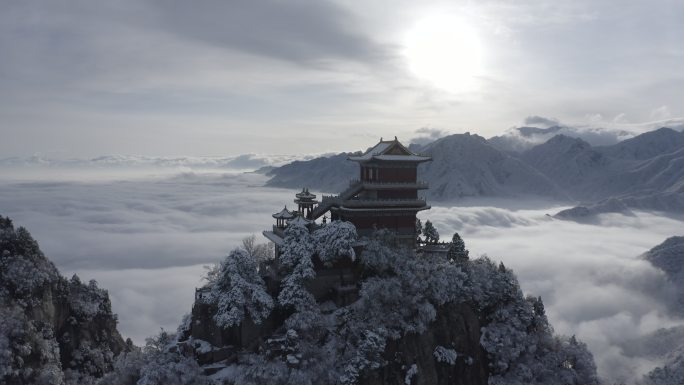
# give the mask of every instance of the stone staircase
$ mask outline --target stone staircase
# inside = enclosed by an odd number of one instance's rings
[[[310,219],[314,220],[320,217],[328,211],[331,207],[340,205],[344,201],[349,199],[360,192],[363,188],[363,183],[360,181],[353,181],[348,188],[336,196],[323,196],[321,202],[311,213],[311,217]]]

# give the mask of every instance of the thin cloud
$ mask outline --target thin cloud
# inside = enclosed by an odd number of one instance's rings
[[[542,143],[559,134],[579,138],[593,145],[599,146],[615,144],[623,140],[628,139],[642,133],[664,127],[680,130],[684,129],[684,118],[674,118],[636,123],[621,122],[622,114],[612,119],[607,119],[599,114],[587,118],[587,123],[573,123],[563,122],[556,119],[539,116],[529,116],[524,121],[524,126],[511,128],[500,137],[519,143],[521,147],[530,146]]]
[[[172,33],[187,37],[222,48],[231,49],[299,63],[308,63],[331,59],[340,59],[364,62],[373,61],[382,56],[385,48],[357,32],[359,26],[357,21],[349,11],[329,1],[306,2],[283,2],[271,0],[240,0],[228,2],[213,0],[203,2],[202,7],[183,1],[153,1],[152,3],[159,14],[163,27]]]
[[[536,115],[532,115],[534,116],[529,116],[525,118],[524,123],[525,125],[540,126],[548,127],[560,124],[558,120],[554,118],[549,118]]]
[[[425,127],[420,128],[415,131],[416,136],[409,141],[413,144],[424,145],[430,143],[436,140],[445,136],[449,135],[449,132],[446,130],[435,128]]]

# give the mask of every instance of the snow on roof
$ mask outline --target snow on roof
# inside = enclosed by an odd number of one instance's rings
[[[282,238],[273,232],[271,231],[263,231],[262,233],[267,239],[271,241],[277,245],[282,245],[283,241],[283,238]]]
[[[316,197],[316,195],[309,192],[308,188],[304,188],[303,187],[302,192],[295,194],[296,197],[300,199],[315,199]]]
[[[299,215],[298,214],[295,218],[289,221],[288,220],[288,224],[293,225],[307,226],[308,225],[311,223],[311,220],[306,219]]]
[[[409,161],[421,162],[430,160],[431,158],[426,156],[422,156],[414,153],[400,143],[395,136],[395,139],[390,141],[381,141],[362,155],[349,157],[348,159],[354,161],[366,161],[374,159],[382,160]]]
[[[274,217],[272,218],[281,219],[290,219],[294,218],[294,214],[288,210],[286,206],[285,205],[284,209],[279,212],[272,215]]]
[[[418,155],[379,155],[373,157],[374,159],[383,160],[387,160],[408,161],[425,161],[430,159],[430,157]]]

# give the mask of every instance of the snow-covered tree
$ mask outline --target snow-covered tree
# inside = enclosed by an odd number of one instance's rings
[[[28,231],[22,227],[15,229],[11,220],[0,216],[0,296],[10,299],[14,303],[24,308],[28,308],[41,305],[42,297],[42,292],[57,284],[61,278],[57,269],[43,254],[39,248],[38,243],[33,239]]]
[[[26,229],[13,227],[12,221],[0,216],[0,383],[89,385],[111,369],[115,353],[123,349],[123,341],[116,330],[116,317],[111,311],[111,304],[106,290],[100,289],[94,279],[84,285],[76,275],[70,281],[60,275],[58,270],[43,254],[35,241]]]
[[[339,221],[333,221],[328,225],[317,230],[313,233],[313,237],[316,244],[316,252],[323,263],[329,266],[336,260],[340,258],[349,258],[354,260],[356,256],[353,247],[358,237],[355,226],[351,222]]]
[[[454,365],[458,357],[458,353],[453,349],[447,348],[443,346],[437,346],[434,351],[433,355],[438,362],[443,363],[450,365]]]
[[[315,243],[311,234],[305,226],[291,224],[286,228],[279,258],[282,272],[286,274],[294,268],[298,263],[310,261],[315,251]]]
[[[452,238],[452,242],[448,250],[447,255],[447,259],[459,263],[463,263],[469,259],[469,252],[466,248],[463,240],[458,233],[454,233]]]
[[[77,275],[74,275],[70,281],[69,288],[70,293],[69,297],[69,304],[76,314],[83,320],[91,320],[98,315],[111,315],[111,305],[107,291],[99,288],[95,280],[91,280],[88,285],[82,283]]]
[[[351,385],[356,384],[360,376],[364,370],[375,369],[381,367],[384,362],[382,355],[385,349],[386,339],[381,335],[370,330],[364,330],[362,338],[358,346],[353,353],[353,357],[344,369],[344,373],[340,379],[341,384],[346,385]]]
[[[516,279],[512,272],[499,263],[499,267],[488,259],[483,258],[474,261],[474,269],[469,273],[475,290],[472,293],[486,312],[489,307],[486,326],[482,328],[481,345],[488,354],[490,369],[490,384],[496,385],[519,384],[534,384],[538,385],[555,384],[569,385],[580,384],[598,385],[599,381],[596,375],[596,368],[591,354],[583,343],[578,342],[575,338],[555,337],[546,317],[540,298],[530,297],[524,298]]]
[[[220,274],[215,284],[211,286],[210,298],[218,306],[214,319],[219,327],[228,327],[239,325],[247,314],[257,325],[268,317],[274,305],[273,300],[266,290],[264,282],[258,273],[256,260],[241,249],[234,249],[221,264]]]
[[[420,238],[423,233],[423,225],[420,219],[418,218],[416,218],[415,229],[417,240],[419,242],[420,242]]]
[[[163,330],[157,335],[146,339],[146,346],[142,349],[136,348],[128,352],[122,353],[116,360],[114,371],[103,377],[96,385],[207,385],[211,383],[193,357],[185,357],[176,352],[171,351],[176,336]]]
[[[62,384],[64,380],[60,358],[60,351],[51,326],[43,325],[28,318],[20,307],[16,306],[7,307],[0,304],[0,383],[53,384]]]
[[[278,303],[285,307],[291,307],[297,310],[304,310],[310,308],[315,305],[315,300],[312,294],[304,287],[304,283],[314,278],[315,274],[313,270],[313,265],[306,263],[300,263],[293,268],[292,272],[285,277],[282,283],[281,291],[278,297]]]
[[[278,303],[282,306],[287,307],[291,307],[298,311],[309,310],[315,306],[315,300],[313,296],[305,287],[305,283],[314,278],[315,274],[313,267],[312,257],[315,251],[315,243],[313,238],[306,227],[292,224],[286,229],[280,256],[281,269],[285,275],[278,298]]]
[[[262,243],[260,244],[256,242],[256,236],[252,234],[253,235],[243,238],[242,240],[240,249],[246,252],[249,257],[255,260],[257,266],[264,261],[272,260],[274,257],[273,243]],[[204,266],[205,272],[202,279],[207,281],[207,285],[211,286],[218,280],[221,275],[221,270],[222,266],[221,261]]]
[[[677,385],[684,384],[684,356],[676,356],[674,359],[664,365],[653,370],[646,375],[641,383],[644,385]]]
[[[388,272],[393,272],[398,258],[411,258],[408,254],[394,248],[395,240],[395,234],[386,229],[381,229],[375,231],[367,241],[362,254],[361,253],[360,261],[368,271],[376,274],[380,274]]]
[[[267,243],[256,243],[256,237],[253,233],[251,236],[246,237],[242,239],[242,248],[248,255],[256,260],[257,264],[266,261],[270,260],[274,258],[274,253],[273,244],[269,242]]]
[[[434,226],[431,221],[427,220],[424,227],[423,233],[425,237],[425,242],[428,243],[437,243],[439,240],[439,234],[435,227]]]

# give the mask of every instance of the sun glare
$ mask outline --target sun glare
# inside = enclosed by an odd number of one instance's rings
[[[410,71],[417,77],[430,83],[436,87],[450,92],[457,93],[472,91],[478,87],[478,77],[482,72],[482,46],[476,31],[468,23],[461,19],[445,16],[437,16],[424,19],[419,22],[408,32],[405,43],[405,53]]]

